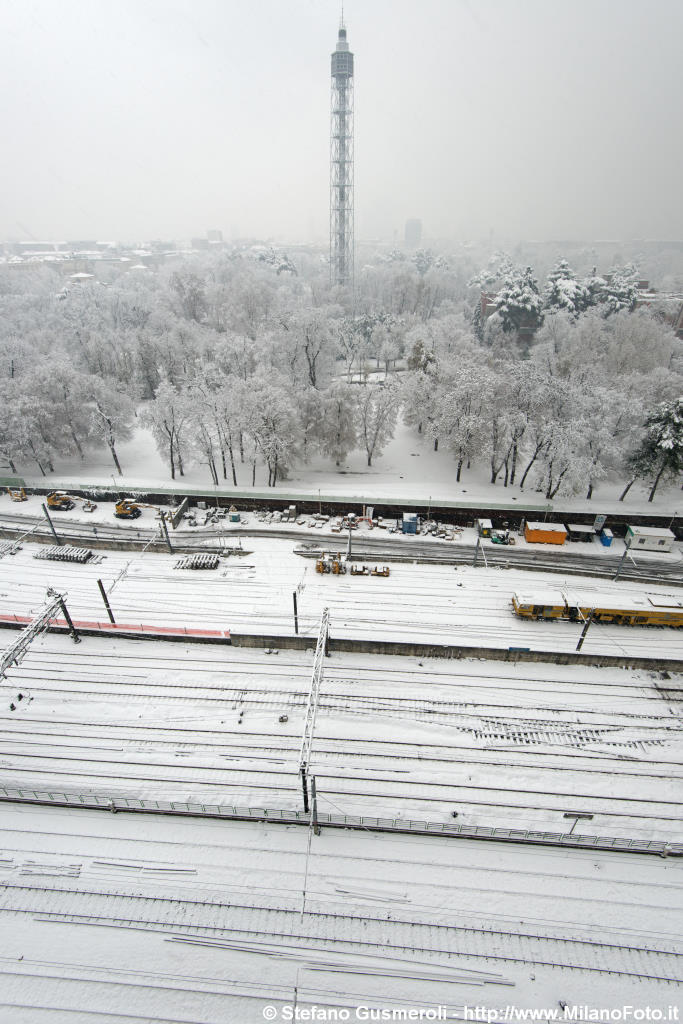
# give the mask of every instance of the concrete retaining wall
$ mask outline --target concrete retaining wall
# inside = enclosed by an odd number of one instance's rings
[[[347,638],[336,638],[331,636],[329,642],[329,652],[383,654],[426,658],[465,659],[480,659],[509,662],[543,662],[557,664],[598,666],[683,672],[683,661],[675,659],[631,657],[586,653],[462,646]],[[237,634],[231,631],[230,638],[233,646],[304,650],[315,648],[317,637]]]

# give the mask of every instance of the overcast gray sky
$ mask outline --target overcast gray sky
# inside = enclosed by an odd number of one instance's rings
[[[340,3],[323,0],[0,0],[0,130],[4,154],[0,170],[0,238],[65,238],[132,239],[199,236],[212,227],[241,234],[292,240],[325,239],[328,231],[330,53],[336,44]],[[428,236],[481,239],[493,230],[497,238],[683,238],[682,168],[683,130],[683,2],[671,0],[345,0],[349,44],[356,56],[356,237],[402,237],[405,219],[420,216]]]

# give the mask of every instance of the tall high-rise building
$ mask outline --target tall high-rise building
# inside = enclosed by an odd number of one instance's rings
[[[331,54],[331,163],[330,186],[330,271],[332,284],[353,287],[354,267],[353,119],[353,87],[354,57],[349,48],[346,35],[346,29],[342,19],[335,51]]]

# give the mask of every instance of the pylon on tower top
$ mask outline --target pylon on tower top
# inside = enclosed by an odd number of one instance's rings
[[[331,284],[353,288],[354,268],[353,114],[353,89],[354,55],[350,52],[342,13],[336,49],[331,56],[331,152],[330,205],[330,254]]]

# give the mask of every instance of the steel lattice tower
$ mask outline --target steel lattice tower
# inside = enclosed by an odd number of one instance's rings
[[[354,269],[354,202],[353,179],[353,86],[354,56],[349,50],[345,28],[342,20],[335,51],[331,54],[331,150],[330,199],[330,271],[332,284],[353,287]]]

